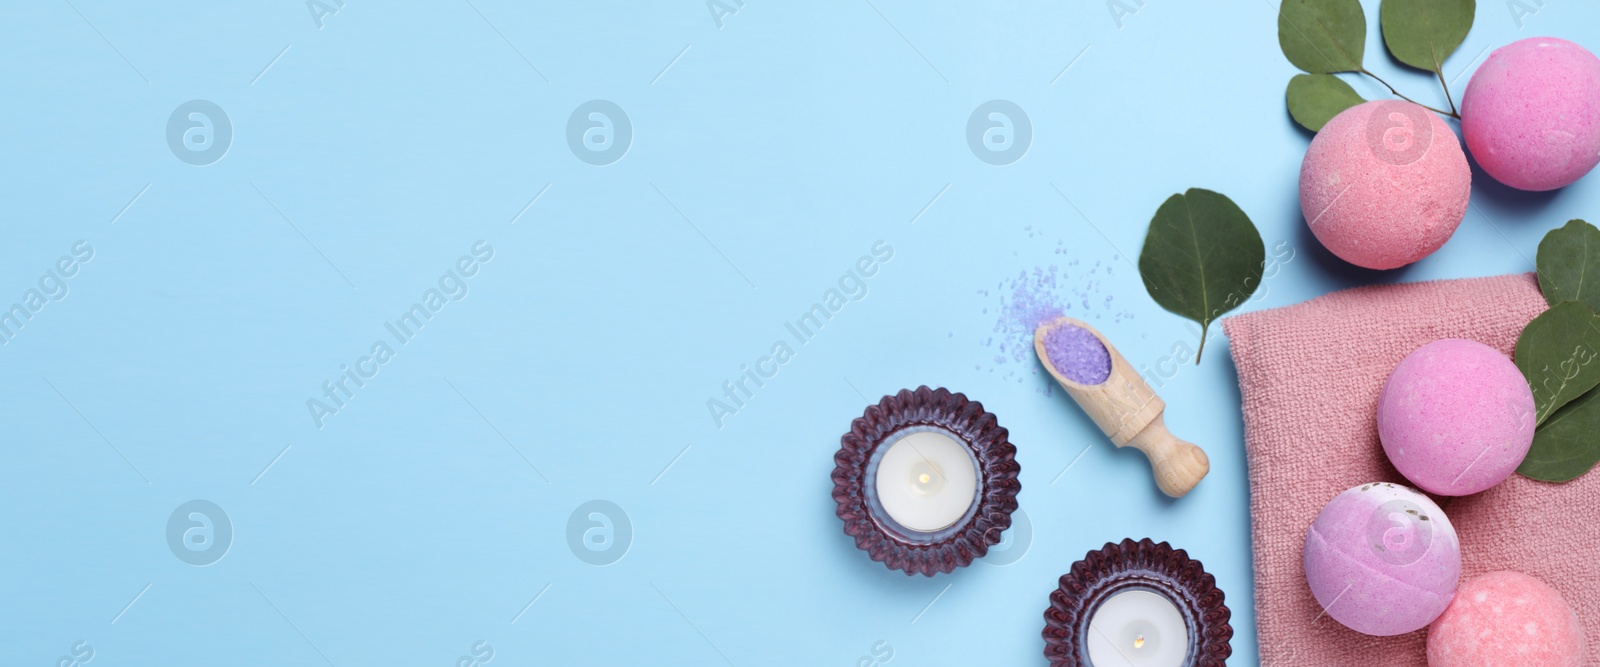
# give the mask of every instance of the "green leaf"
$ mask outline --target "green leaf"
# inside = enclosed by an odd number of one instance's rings
[[[1292,64],[1309,73],[1329,73],[1362,70],[1366,28],[1365,16],[1359,0],[1283,0],[1279,13],[1278,36],[1283,53]]]
[[[1196,364],[1203,349],[1209,323],[1249,298],[1259,285],[1265,261],[1264,245],[1258,231],[1245,213],[1226,196],[1205,189],[1189,189],[1186,193],[1172,195],[1159,208],[1151,222],[1139,259],[1141,277],[1150,296],[1166,310],[1199,323],[1201,327],[1201,342],[1196,354]]]
[[[1573,301],[1559,303],[1532,320],[1521,333],[1515,346],[1515,363],[1529,382],[1536,404],[1536,424],[1543,424],[1552,413],[1600,384],[1600,363],[1594,363],[1600,352],[1600,317],[1585,303]]]
[[[1517,469],[1518,473],[1536,480],[1551,482],[1564,482],[1580,477],[1600,461],[1600,391],[1590,391],[1554,412],[1544,424],[1537,429],[1528,455]]]
[[[1325,123],[1342,111],[1365,101],[1355,90],[1342,80],[1331,74],[1298,74],[1290,80],[1287,90],[1287,102],[1291,115],[1298,124],[1313,132],[1319,131]]]
[[[1472,27],[1475,15],[1475,0],[1383,0],[1380,9],[1380,23],[1385,44],[1395,58],[1410,66],[1437,73],[1442,72],[1443,61],[1459,47]]]
[[[1553,305],[1566,301],[1583,301],[1593,309],[1600,310],[1600,229],[1580,219],[1573,219],[1563,227],[1549,231],[1539,245],[1536,264],[1540,288],[1547,302]]]

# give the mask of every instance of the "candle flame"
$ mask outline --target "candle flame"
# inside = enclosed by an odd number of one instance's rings
[[[940,493],[947,484],[947,479],[937,465],[931,461],[924,459],[913,466],[907,473],[906,480],[914,493],[922,497],[932,497]]]

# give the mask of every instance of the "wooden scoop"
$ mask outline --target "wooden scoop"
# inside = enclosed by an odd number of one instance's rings
[[[1166,494],[1175,498],[1185,495],[1210,471],[1208,457],[1198,446],[1175,437],[1166,428],[1163,417],[1165,403],[1101,333],[1086,323],[1070,317],[1061,317],[1037,327],[1035,334],[1035,350],[1043,366],[1112,441],[1116,447],[1131,445],[1144,453],[1150,461],[1157,486]],[[1077,326],[1093,335],[1108,351],[1111,363],[1110,374],[1102,383],[1094,385],[1081,384],[1066,377],[1053,366],[1045,347],[1046,335],[1054,329],[1066,325]]]

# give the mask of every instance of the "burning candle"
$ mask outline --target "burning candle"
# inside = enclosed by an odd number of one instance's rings
[[[1088,656],[1093,667],[1181,667],[1188,653],[1188,629],[1176,605],[1164,596],[1145,590],[1130,590],[1113,595],[1101,605],[1090,621],[1086,640]]]
[[[1062,576],[1045,612],[1045,655],[1052,667],[1223,667],[1232,652],[1230,614],[1214,578],[1183,550],[1145,539],[1136,542],[1130,538],[1089,553]]]
[[[835,458],[833,497],[846,534],[873,560],[910,575],[933,576],[967,566],[1001,540],[1017,507],[1018,467],[1008,433],[982,405],[960,393],[924,386],[897,392],[868,407],[841,438]]]
[[[885,445],[885,450],[877,464],[875,487],[878,502],[891,520],[908,530],[923,533],[932,533],[951,527],[967,515],[977,500],[977,463],[966,444],[942,429],[909,429],[897,439]]]

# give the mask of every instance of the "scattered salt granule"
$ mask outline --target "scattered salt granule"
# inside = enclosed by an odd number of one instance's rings
[[[1093,266],[1084,267],[1079,259],[1018,272],[1015,276],[999,281],[993,289],[978,290],[979,296],[995,298],[994,313],[997,318],[990,337],[983,341],[983,346],[995,349],[991,372],[1002,371],[1004,378],[1025,382],[1028,376],[1043,373],[1033,351],[1033,335],[1039,325],[1065,315],[1088,321],[1105,321],[1114,324],[1133,317],[1131,310],[1115,308],[1113,295],[1102,293],[1102,279],[1113,275],[1114,262],[1121,261],[1120,256],[1108,261],[1095,261]],[[1053,391],[1054,381],[1040,383],[1039,391],[1048,394]],[[1054,251],[1056,255],[1066,254],[1067,246],[1063,240]],[[984,307],[983,314],[990,314],[991,307]]]

